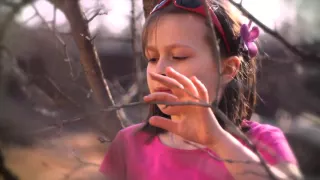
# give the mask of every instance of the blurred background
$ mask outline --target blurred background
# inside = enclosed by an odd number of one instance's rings
[[[151,5],[145,0],[0,0],[0,149],[1,171],[7,179],[36,180],[64,180],[104,179],[98,169],[109,143],[120,129],[134,123],[138,123],[145,119],[148,110],[146,105],[132,106],[123,109],[111,110],[107,107],[140,101],[148,91],[145,80],[146,61],[141,57],[140,34],[145,18],[144,7]],[[261,53],[258,59],[259,64],[258,81],[259,102],[252,120],[275,125],[284,131],[299,161],[302,171],[306,177],[320,179],[320,53],[320,18],[317,13],[320,9],[320,0],[243,0],[241,8],[245,9],[259,21],[262,34],[259,41]],[[232,6],[235,13],[240,13],[237,6]],[[249,20],[243,17],[244,22]]]

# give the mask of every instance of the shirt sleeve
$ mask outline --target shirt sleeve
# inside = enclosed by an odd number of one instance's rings
[[[101,164],[99,171],[105,175],[108,179],[109,180],[125,180],[126,175],[125,156],[125,148],[124,150],[125,139],[123,134],[120,130],[116,136],[115,138],[109,146],[106,154]]]
[[[258,150],[261,154],[264,159],[271,165],[275,165],[281,163],[290,163],[298,165],[298,163],[294,154],[283,132],[279,128],[268,125],[259,125],[259,127],[256,127],[251,134],[253,143],[256,144]]]

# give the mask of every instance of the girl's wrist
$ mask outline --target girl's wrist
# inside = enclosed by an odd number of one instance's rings
[[[213,135],[213,139],[210,144],[207,144],[206,146],[211,149],[213,150],[217,148],[220,148],[218,147],[224,144],[222,143],[226,143],[229,139],[229,137],[227,137],[231,134],[228,134],[228,132],[221,128],[221,130],[217,130],[215,134]]]

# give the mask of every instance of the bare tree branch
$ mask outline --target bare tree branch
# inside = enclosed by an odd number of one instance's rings
[[[64,61],[68,62],[70,70],[70,74],[73,80],[74,78],[73,68],[72,66],[71,61],[69,57],[66,43],[64,41],[61,36],[57,33],[55,28],[56,16],[56,5],[54,5],[54,18],[52,28],[49,24],[43,17],[38,10],[34,4],[31,4],[33,8],[34,9],[36,14],[42,21],[51,32],[52,30],[52,32],[56,38],[62,46],[63,47]]]
[[[94,15],[87,20],[87,22],[90,22],[99,15],[106,15],[109,13],[105,12],[100,12],[100,10],[98,10]]]
[[[193,146],[205,152],[211,157],[216,160],[221,162],[232,163],[236,163],[251,164],[258,164],[257,162],[253,161],[248,161],[250,160],[246,161],[237,160],[227,159],[223,159],[213,154],[209,151],[195,144],[188,141],[184,141],[184,142]]]
[[[71,178],[73,174],[82,169],[83,168],[90,166],[100,167],[99,166],[99,164],[94,163],[83,160],[83,159],[76,151],[73,147],[66,147],[66,152],[67,150],[70,154],[71,152],[72,157],[74,157],[77,161],[79,164],[70,171],[69,173],[64,176],[64,180],[67,180]]]
[[[237,3],[232,0],[229,0],[230,3],[242,12],[244,16],[251,20],[259,26],[259,27],[282,43],[282,44],[292,52],[301,58],[305,61],[314,61],[316,60],[320,62],[320,57],[316,54],[309,53],[302,50],[291,44],[283,37],[276,31],[274,31],[265,25],[255,17],[244,8],[241,3]]]
[[[241,0],[239,4],[242,6],[243,2],[243,0]]]
[[[262,156],[255,145],[249,140],[247,136],[240,131],[238,127],[235,126],[222,111],[217,108],[214,108],[215,115],[216,115],[221,118],[222,121],[227,124],[227,126],[228,130],[235,134],[239,136],[252,151],[256,154],[260,161],[261,166],[264,167],[264,168],[272,180],[277,180],[276,176],[274,174],[271,170],[267,163]]]
[[[92,44],[89,37],[90,37],[87,21],[84,18],[77,0],[74,1],[56,0],[52,3],[56,3],[56,6],[64,12],[71,26],[72,31],[72,35],[80,51],[80,60],[86,74],[87,80],[94,93],[94,98],[97,103],[101,105],[106,106],[108,101],[107,96],[108,98],[106,87],[105,88],[103,73],[101,69],[98,56],[95,48]]]
[[[37,14],[35,12],[34,14],[24,21],[23,23],[26,24],[37,16]]]
[[[63,0],[56,0],[52,3],[56,3],[57,7],[63,11],[68,19],[71,26],[72,31],[72,35],[80,51],[80,61],[86,73],[87,82],[88,82],[93,92],[93,97],[96,103],[103,107],[107,107],[110,101],[111,105],[115,105],[115,103],[110,90],[107,82],[105,79],[104,74],[102,70],[100,61],[95,47],[92,43],[92,39],[89,32],[88,25],[88,20],[84,16],[80,8],[79,1],[77,0],[73,1]],[[118,123],[120,122],[121,125],[128,123],[127,117],[124,117],[125,113],[121,111],[115,111],[119,119]]]

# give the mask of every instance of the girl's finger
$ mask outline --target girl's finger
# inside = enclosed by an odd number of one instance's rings
[[[153,116],[149,119],[149,123],[154,126],[164,129],[168,131],[176,134],[178,129],[178,125],[177,123],[172,121],[172,120],[159,116]]]
[[[184,86],[185,90],[186,90],[193,95],[193,96],[198,97],[198,94],[197,89],[193,83],[189,78],[182,74],[174,70],[174,69],[170,67],[169,66],[166,70],[168,76],[174,79]]]
[[[210,101],[209,100],[209,97],[207,89],[205,86],[197,77],[193,76],[191,79],[193,83],[197,89],[197,90],[199,94],[200,99],[205,101],[206,102]]]
[[[164,92],[156,92],[148,95],[143,98],[145,102],[159,101],[166,102],[176,102],[178,99],[175,95]]]
[[[181,84],[176,80],[170,77],[161,75],[160,74],[152,73],[153,72],[149,73],[151,78],[154,80],[159,82],[165,86],[172,90],[177,89],[184,89],[183,85]]]

